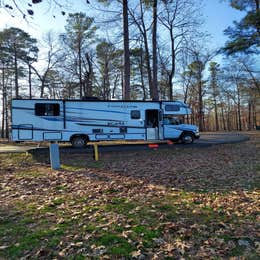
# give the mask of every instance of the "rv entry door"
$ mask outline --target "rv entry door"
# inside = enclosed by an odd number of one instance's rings
[[[153,109],[149,110],[146,110],[146,134],[147,140],[155,140],[159,139],[159,110]]]

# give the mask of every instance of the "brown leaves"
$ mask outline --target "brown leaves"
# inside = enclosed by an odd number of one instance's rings
[[[199,150],[195,149],[185,149],[185,152],[177,148],[154,151],[116,154],[110,153],[109,161],[102,155],[103,168],[96,169],[90,167],[72,170],[51,171],[47,165],[36,163],[29,158],[1,155],[0,162],[2,171],[0,188],[0,257],[9,258],[33,257],[44,258],[73,258],[76,254],[86,258],[105,258],[163,259],[169,257],[176,259],[188,258],[203,259],[215,257],[228,258],[237,255],[242,257],[255,256],[259,253],[257,222],[257,215],[259,211],[259,190],[249,188],[255,186],[256,174],[255,167],[259,161],[258,150],[252,154],[255,143],[247,143],[238,149],[237,145],[231,146],[221,146]],[[68,159],[65,155],[66,162],[89,159],[70,154]],[[15,161],[22,162],[20,167]],[[30,241],[27,246],[23,241]],[[13,252],[19,252],[14,257]],[[29,246],[33,243],[34,247]]]
[[[184,149],[179,149],[177,145],[171,148],[163,149],[153,152],[143,152],[128,154],[121,153],[116,160],[110,160],[107,162],[104,158],[104,164],[106,168],[122,176],[127,176],[142,180],[148,181],[152,185],[164,185],[176,188],[188,190],[209,190],[218,191],[229,190],[230,185],[236,189],[240,189],[245,188],[250,189],[257,177],[255,173],[254,167],[257,167],[257,162],[260,155],[259,149],[256,150],[256,144],[246,143],[238,144],[232,146],[228,145],[222,145],[201,149],[196,148]],[[242,150],[240,146],[244,146]],[[257,151],[254,153],[251,151]]]

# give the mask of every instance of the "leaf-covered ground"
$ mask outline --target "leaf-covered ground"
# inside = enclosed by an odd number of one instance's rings
[[[124,152],[120,153],[108,152],[100,155],[100,161],[94,162],[90,154],[62,154],[62,170],[51,171],[45,154],[0,154],[1,177],[0,186],[0,259],[26,258],[47,259],[45,258],[83,259],[87,258],[118,259],[217,259],[222,258],[257,259],[260,253],[259,228],[259,208],[260,142],[260,133],[253,133],[249,141],[239,144],[221,145],[204,148],[183,148],[177,145],[162,149],[138,152]]]

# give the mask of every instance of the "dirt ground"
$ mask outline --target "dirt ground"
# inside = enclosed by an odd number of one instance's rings
[[[260,255],[259,224],[260,148],[260,132],[252,132],[249,141],[241,143],[220,145],[202,148],[183,148],[173,145],[167,148],[133,152],[105,152],[100,154],[100,160],[95,162],[90,154],[62,153],[61,157],[62,169],[54,171],[50,167],[47,153],[25,154],[0,154],[1,175],[0,190],[0,258],[31,258],[44,259],[48,258],[73,259],[95,258],[108,259],[216,259],[220,258],[257,259]]]

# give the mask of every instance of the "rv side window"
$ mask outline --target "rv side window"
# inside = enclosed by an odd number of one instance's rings
[[[180,106],[178,105],[165,105],[165,111],[179,111],[180,110]]]
[[[140,111],[138,110],[132,110],[131,113],[131,119],[140,119],[141,117]]]
[[[41,103],[36,103],[35,106],[35,115],[40,116],[59,116],[60,114],[60,106],[59,104]]]

